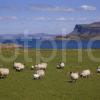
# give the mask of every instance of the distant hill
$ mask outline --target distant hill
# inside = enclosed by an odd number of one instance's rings
[[[55,37],[58,39],[62,38],[65,39],[69,39],[73,40],[82,39],[87,40],[95,38],[95,39],[100,40],[100,22],[93,22],[95,23],[87,24],[79,24],[75,25],[75,27],[73,31],[65,36],[66,37],[59,36]]]
[[[0,34],[0,39],[21,39],[26,38],[27,39],[29,38],[32,39],[30,38],[35,39],[53,39],[57,36],[56,35],[44,33],[42,33],[30,34],[32,33],[28,34],[21,33],[19,34]]]
[[[29,34],[28,37],[31,37],[37,39],[53,39],[57,36],[56,35],[44,33],[37,33],[35,34]]]

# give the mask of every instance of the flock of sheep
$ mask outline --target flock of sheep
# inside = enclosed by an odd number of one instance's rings
[[[38,64],[36,65],[31,67],[32,70],[35,69],[35,73],[33,75],[34,80],[35,79],[39,79],[44,77],[45,75],[45,71],[47,67],[47,63],[40,63],[42,64]],[[9,71],[10,72],[8,68],[0,68],[0,78],[5,78],[9,75]],[[20,71],[24,70],[25,66],[24,64],[20,63],[14,62],[13,67],[16,71]]]
[[[37,79],[35,80],[43,78],[45,75],[45,71],[47,67],[47,63],[41,63],[34,66],[31,66],[32,71],[34,69],[35,70],[33,74],[33,79]],[[76,82],[77,79],[78,81],[79,77],[81,77],[86,78],[90,76],[91,75],[91,71],[88,69],[84,70],[83,71],[79,73],[80,72],[70,72],[70,77],[72,82]],[[0,68],[0,78],[6,78],[9,74],[9,69],[7,68]],[[20,63],[14,62],[13,67],[16,71],[20,71],[24,70],[25,66],[24,64]],[[62,61],[61,63],[57,65],[57,69],[62,69],[66,66],[65,65]],[[99,74],[100,72],[100,67],[99,67],[96,69]]]

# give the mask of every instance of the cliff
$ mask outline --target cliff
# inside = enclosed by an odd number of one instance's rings
[[[83,39],[87,40],[95,38],[95,39],[100,40],[100,22],[94,22],[96,23],[86,24],[79,24],[75,25],[75,27],[73,31],[65,36],[65,37],[62,38],[66,39],[73,39],[71,40]],[[60,37],[60,36],[59,35],[59,37]]]

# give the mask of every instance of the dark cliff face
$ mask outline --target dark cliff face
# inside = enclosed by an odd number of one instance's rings
[[[93,39],[100,40],[100,22],[94,22],[96,23],[86,24],[79,24],[75,25],[75,27],[73,31],[69,34],[68,34],[65,36],[59,36],[55,38],[57,39],[65,39],[72,40],[76,40],[80,39],[87,40]]]
[[[85,39],[89,39],[97,37],[97,38],[100,37],[100,22],[94,22],[96,23],[88,24],[77,24],[72,32],[68,35],[66,37],[70,39],[78,39],[76,38]]]
[[[75,34],[82,35],[80,34],[84,35],[82,34],[87,34],[91,35],[92,34],[97,35],[98,34],[99,36],[100,32],[100,24],[96,25],[97,24],[93,25],[95,24],[91,24],[87,25],[76,25],[73,32]]]

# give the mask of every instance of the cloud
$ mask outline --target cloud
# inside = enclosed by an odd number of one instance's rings
[[[97,8],[94,6],[87,5],[83,5],[80,7],[82,10],[89,11],[95,11]]]
[[[58,21],[85,21],[89,19],[85,17],[77,18],[72,17],[68,18],[64,17],[60,17],[55,19]]]
[[[56,21],[60,22],[73,21],[85,21],[92,20],[94,19],[89,19],[85,17],[77,18],[72,17],[68,18],[69,17],[62,17],[64,16],[60,17],[53,18],[49,17],[41,16],[39,17],[33,17],[32,20],[35,21]]]
[[[80,17],[82,18],[69,17],[71,18],[63,16],[59,17],[50,17],[42,16],[38,16],[36,17],[32,17],[31,20],[34,21],[56,21],[61,22],[74,21],[85,21],[92,20],[95,18]],[[21,19],[15,16],[0,16],[0,21],[14,21],[18,19]],[[27,18],[23,19],[26,21],[27,20],[28,22]]]
[[[0,21],[4,21],[11,20],[17,20],[17,17],[15,16],[0,16]]]
[[[65,17],[58,17],[54,18],[41,16],[42,17],[33,17],[32,20],[35,21],[66,21],[68,19]]]
[[[33,17],[32,20],[35,21],[47,21],[52,19],[47,17],[41,16],[39,17]]]
[[[60,18],[56,18],[55,20],[60,21],[64,21],[68,20],[64,17],[58,17]]]
[[[46,6],[32,6],[30,9],[34,11],[42,11],[55,12],[72,12],[76,10],[72,8],[61,7],[57,6],[54,7],[50,6],[48,6],[44,7]]]
[[[75,21],[76,19],[72,17],[68,18],[64,17],[59,17],[54,20],[59,21]]]
[[[46,12],[44,11],[49,12],[66,12],[64,13],[68,12],[72,12],[83,11],[95,11],[97,8],[95,6],[84,4],[86,5],[83,5],[79,7],[74,7],[73,9],[73,7],[59,6],[54,6],[46,5],[48,6],[44,5],[31,5],[23,7],[13,6],[14,5],[10,6],[0,6],[0,11],[4,10],[7,11],[20,11],[18,12],[25,11],[41,11]]]
[[[31,5],[30,10],[35,11],[41,11],[54,12],[74,12],[87,11],[94,11],[98,9],[94,6],[90,5],[82,5],[82,6],[74,8],[70,7],[65,7],[57,6],[53,7],[55,6],[32,6]]]

